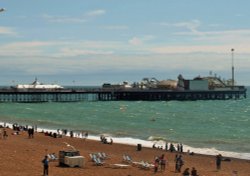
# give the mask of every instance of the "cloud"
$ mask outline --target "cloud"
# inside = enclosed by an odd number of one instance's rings
[[[80,18],[75,17],[63,16],[53,16],[45,14],[42,17],[46,19],[50,22],[57,23],[85,23],[87,20],[83,17],[78,17]]]
[[[65,44],[65,42],[47,41],[46,42],[42,41],[28,41],[26,42],[17,42],[9,43],[0,46],[0,54],[6,56],[21,56],[19,57],[26,56],[32,56],[43,55],[47,55],[49,54],[45,52],[46,48],[50,48],[52,46],[56,46]]]
[[[249,52],[247,49],[243,49],[250,46],[250,29],[236,29],[238,30],[234,30],[216,31],[199,31],[199,33],[198,35],[192,32],[183,32],[175,33],[175,35],[186,36],[192,37],[192,40],[200,43],[213,43],[214,46],[221,46],[223,45],[228,46],[226,45],[237,46],[238,48],[242,48],[243,53],[244,52],[250,53]]]
[[[165,78],[175,78],[180,72],[187,78],[191,78],[186,73],[192,73],[194,77],[200,74],[207,73],[211,70],[219,74],[230,72],[231,62],[230,48],[219,48],[206,46],[200,47],[199,45],[187,47],[185,45],[177,47],[168,48],[162,47],[163,51],[153,51],[149,54],[130,54],[118,52],[113,52],[117,50],[122,52],[127,43],[96,41],[88,41],[68,42],[52,41],[48,42],[34,41],[32,42],[18,42],[5,45],[5,49],[0,45],[0,54],[5,54],[2,52],[9,52],[9,56],[1,57],[0,73],[1,75],[8,74],[13,70],[18,70],[18,75],[28,75],[32,76],[37,75],[46,75],[50,78],[53,75],[97,75],[101,76],[104,74],[109,75],[108,78],[110,82],[115,76],[119,78],[121,76],[125,77],[133,73],[132,80],[136,81],[135,75],[150,76],[154,76],[158,78],[159,75]],[[235,54],[235,68],[237,68],[237,72],[244,70],[249,71],[250,60],[246,59],[250,56],[237,53],[240,52],[236,47]],[[215,53],[219,49],[225,49],[225,53]],[[130,51],[137,47],[131,46]],[[204,51],[197,53],[192,53],[196,51]],[[166,52],[167,49],[173,52]],[[48,48],[50,53],[45,50]],[[9,64],[9,68],[5,66]],[[11,79],[16,79],[15,77]]]
[[[29,56],[43,56],[60,57],[64,57],[69,56],[69,57],[85,55],[108,55],[113,54],[115,50],[120,50],[120,48],[124,48],[124,45],[122,43],[110,41],[56,41],[28,41],[24,42],[17,42],[9,43],[2,45],[0,45],[0,55],[7,56],[18,56],[22,57]]]
[[[129,44],[134,45],[140,45],[144,42],[142,40],[137,37],[133,37],[133,38],[129,40]]]
[[[104,29],[113,30],[127,30],[129,27],[125,25],[111,25],[109,26],[104,26]]]
[[[65,16],[54,16],[46,14],[42,15],[42,19],[43,18],[49,21],[49,22],[58,23],[83,23],[87,22],[93,18],[99,16],[103,15],[107,12],[105,10],[99,9],[100,10],[96,10],[90,11],[84,14],[79,17]]]
[[[208,41],[213,41],[218,44],[218,42],[223,43],[228,43],[230,42],[235,43],[240,43],[244,42],[245,43],[249,43],[250,33],[250,29],[244,29],[226,30],[218,31],[220,30],[215,31],[217,30],[208,31],[210,30],[204,31],[199,30],[199,27],[200,29],[202,23],[198,20],[191,20],[191,21],[175,23],[160,23],[160,25],[170,27],[181,28],[185,30],[185,31],[178,32],[174,32],[173,34],[179,36],[193,37],[192,40],[207,42]],[[219,27],[222,25],[218,24],[210,24],[209,27]]]
[[[134,37],[130,39],[129,39],[128,43],[131,45],[138,46],[144,44],[145,41],[149,41],[155,38],[153,35],[146,35],[139,38],[140,37]]]
[[[222,25],[217,24],[207,25],[206,32],[198,29],[202,27],[201,25],[202,23],[198,20],[191,20],[191,21],[175,23],[160,23],[162,26],[174,28],[179,28],[183,30],[177,32],[171,33],[173,38],[176,36],[181,37],[183,40],[178,43],[175,42],[175,45],[168,46],[167,44],[151,48],[151,51],[155,53],[183,53],[202,52],[206,53],[210,52],[223,53],[229,52],[227,51],[232,48],[237,48],[238,51],[242,53],[250,53],[249,49],[250,45],[250,29],[246,29],[224,30],[214,30],[215,27],[218,28]],[[210,26],[213,30],[208,30]],[[188,42],[185,46],[185,41],[190,41]]]
[[[153,47],[149,50],[153,53],[158,54],[176,54],[195,53],[205,53],[203,54],[210,53],[214,53],[227,54],[231,52],[231,48],[234,48],[237,53],[246,54],[250,54],[249,47],[250,49],[250,44],[245,44],[241,43],[243,44],[230,44],[212,45],[207,44],[205,45],[187,45],[169,46],[163,46]]]
[[[201,33],[198,31],[198,27],[200,27],[201,23],[199,20],[192,20],[190,21],[185,22],[173,23],[166,23],[164,22],[160,23],[160,25],[168,27],[175,27],[182,28],[189,31],[190,33],[198,35]]]
[[[106,12],[106,11],[102,9],[97,9],[99,10],[95,10],[87,12],[86,15],[90,17],[100,16],[105,14]]]
[[[1,27],[0,25],[0,35],[6,35],[15,36],[18,34],[12,29],[14,28],[6,27]]]
[[[64,57],[74,57],[84,55],[109,55],[113,54],[113,51],[108,51],[96,50],[92,50],[76,49],[64,48],[62,49],[61,50],[60,55]],[[58,54],[57,57],[59,56]]]

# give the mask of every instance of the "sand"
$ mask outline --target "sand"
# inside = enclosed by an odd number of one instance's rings
[[[175,173],[175,162],[174,160],[176,153],[167,152],[160,149],[146,148],[142,146],[142,150],[137,152],[137,146],[118,144],[114,141],[113,145],[104,144],[99,141],[90,140],[90,139],[85,140],[77,138],[72,138],[63,136],[62,138],[55,138],[48,136],[46,136],[42,133],[35,133],[34,138],[28,138],[27,132],[23,132],[19,135],[12,135],[13,131],[12,129],[7,129],[8,135],[8,139],[0,139],[0,176],[39,176],[43,175],[43,169],[42,160],[46,153],[56,153],[57,157],[60,150],[69,150],[69,147],[66,146],[64,142],[66,142],[76,148],[84,158],[85,166],[82,168],[59,167],[58,161],[51,161],[49,165],[49,176],[78,176],[82,175],[89,176],[136,176],[159,175],[177,176],[183,174],[179,173]],[[185,153],[182,153],[183,158],[185,163],[182,169],[195,167],[197,169],[200,176],[232,176],[234,171],[237,171],[238,176],[250,176],[250,161],[248,160],[237,159],[231,158],[231,161],[223,161],[222,163],[221,170],[217,171],[215,164],[215,156],[200,155],[196,154],[192,156]],[[138,161],[145,160],[143,161],[153,162],[155,157],[164,154],[168,162],[167,167],[165,171],[159,171],[155,175],[153,169],[146,170],[132,165],[124,168],[113,168],[114,164],[127,164],[123,162],[123,154],[128,153],[132,157],[133,161]],[[104,166],[97,166],[91,161],[89,153],[105,152],[110,157],[105,160]]]

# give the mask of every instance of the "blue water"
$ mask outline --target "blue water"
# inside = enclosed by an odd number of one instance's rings
[[[180,142],[186,145],[194,148],[209,149],[214,149],[221,151],[240,153],[247,155],[250,153],[250,98],[239,100],[229,100],[223,101],[219,100],[207,101],[156,101],[152,102],[144,101],[88,102],[66,103],[0,103],[0,121],[12,123],[16,122],[23,125],[36,125],[41,128],[52,129],[61,129],[66,128],[72,130],[81,130],[88,131],[93,135],[98,135],[102,133],[108,133],[115,137],[129,137],[135,139],[147,140],[151,137],[166,139],[169,142]],[[250,95],[249,88],[248,89],[248,95]]]

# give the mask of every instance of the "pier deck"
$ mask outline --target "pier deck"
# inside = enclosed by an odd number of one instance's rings
[[[74,88],[49,90],[44,89],[36,90],[22,90],[10,88],[0,89],[0,102],[65,102],[88,101],[140,101],[138,100],[147,101],[163,101],[178,100],[182,101],[197,100],[220,100],[237,99],[241,99],[246,98],[246,88],[243,86],[238,86],[228,90],[213,90],[201,91],[181,90],[177,91],[177,90],[151,89],[110,89],[105,88],[85,89],[78,89]]]

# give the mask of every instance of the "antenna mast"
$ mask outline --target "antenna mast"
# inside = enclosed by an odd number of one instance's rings
[[[231,51],[232,55],[232,87],[234,87],[234,82],[235,84],[234,77],[234,50],[232,47]]]

